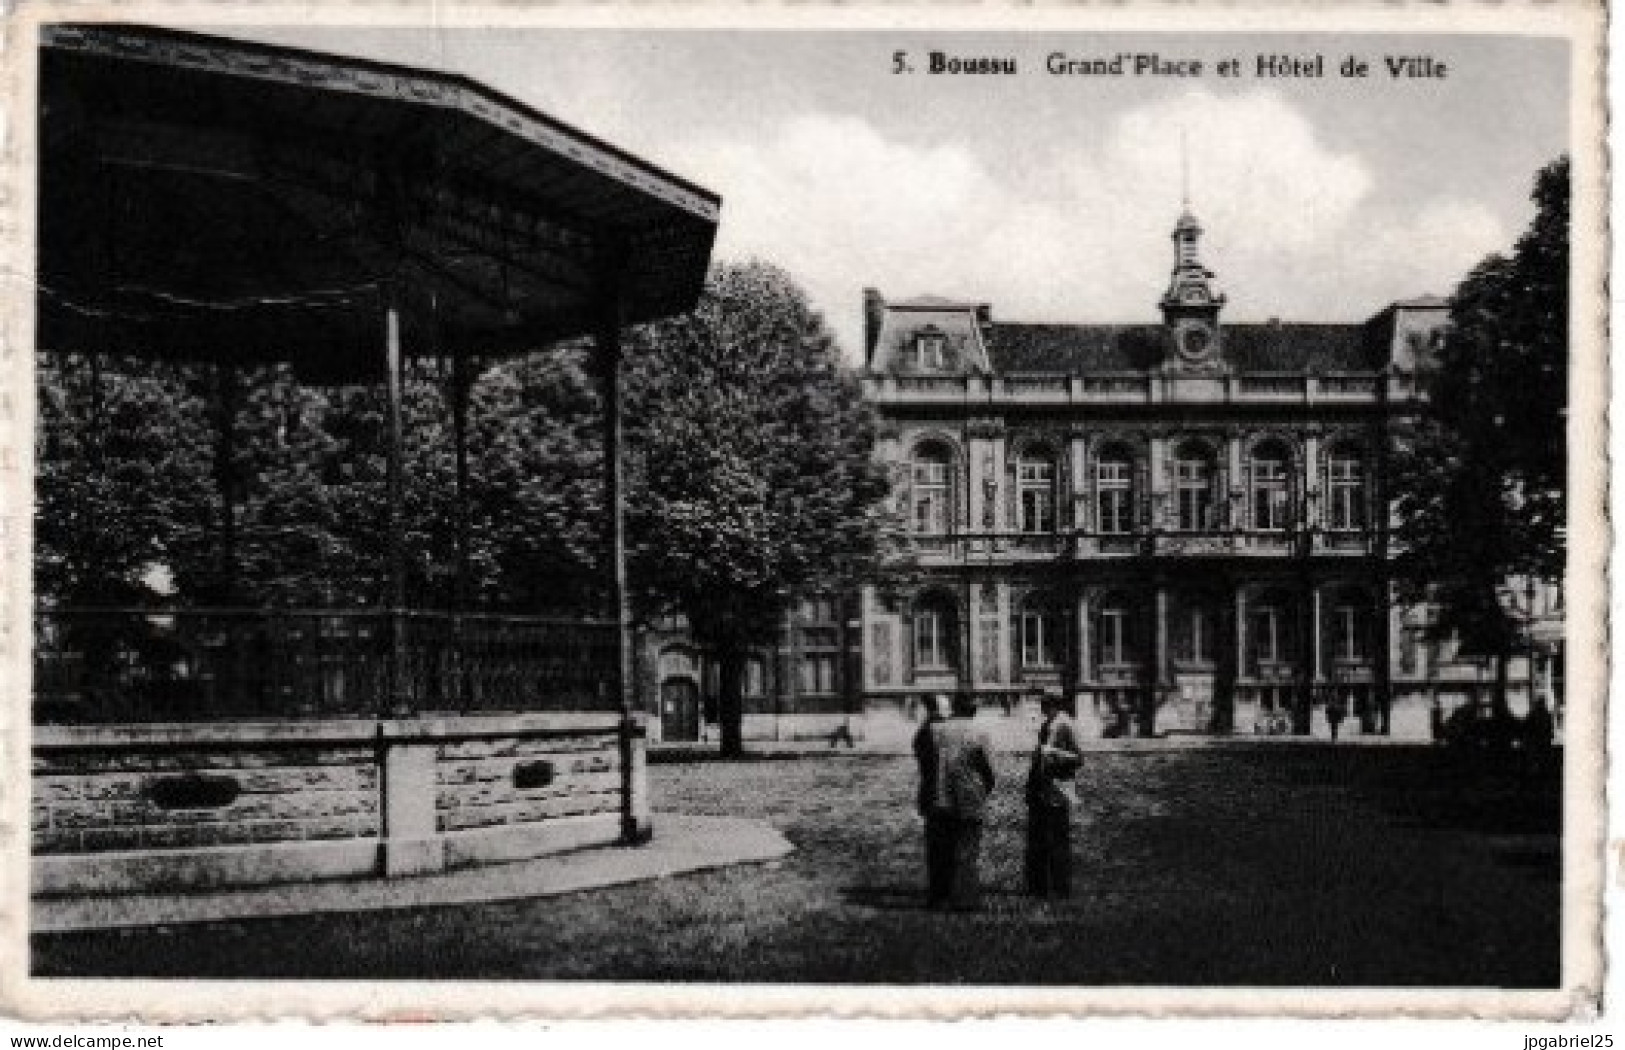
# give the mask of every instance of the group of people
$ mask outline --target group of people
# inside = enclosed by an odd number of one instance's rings
[[[987,806],[996,782],[991,741],[974,719],[977,705],[970,693],[928,697],[924,718],[912,744],[920,769],[919,808],[925,824],[928,907],[947,910],[976,910],[981,904],[980,854]],[[1042,719],[1030,762],[1026,787],[1028,814],[1025,879],[1027,893],[1048,899],[1068,896],[1071,886],[1071,819],[1077,799],[1075,778],[1082,760],[1077,733],[1065,711],[1061,691],[1052,689],[1041,696]]]

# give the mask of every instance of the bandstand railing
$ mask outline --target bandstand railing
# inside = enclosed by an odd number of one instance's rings
[[[313,610],[78,608],[38,610],[34,620],[34,718],[38,724],[369,717],[446,713],[616,710],[620,701],[614,689],[618,656],[616,624],[607,620],[420,611],[399,612],[403,646],[393,647],[393,614],[382,610]]]

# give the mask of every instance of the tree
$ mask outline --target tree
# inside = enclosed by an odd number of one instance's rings
[[[716,652],[721,674],[719,717],[724,755],[741,754],[742,682],[748,649],[771,641],[798,590],[849,580],[873,559],[887,482],[873,459],[874,425],[855,378],[843,369],[823,321],[788,275],[769,264],[754,262],[716,268],[694,313],[637,330],[625,341],[629,570],[636,606],[644,619],[671,612],[683,614],[695,639]]]
[[[1405,597],[1434,602],[1439,611],[1435,632],[1460,639],[1462,651],[1497,659],[1494,704],[1505,714],[1507,663],[1518,638],[1518,627],[1499,592],[1514,578],[1560,580],[1564,564],[1568,280],[1569,162],[1562,157],[1538,173],[1533,194],[1538,214],[1509,257],[1491,256],[1479,264],[1457,288],[1450,303],[1450,322],[1437,355],[1421,375],[1426,401],[1420,413],[1398,431],[1392,472],[1397,518],[1395,563]]]
[[[150,597],[156,569],[169,565],[178,550],[204,527],[210,461],[204,403],[191,396],[175,367],[108,355],[40,353],[37,362],[35,589],[49,603],[91,605],[122,604]]]

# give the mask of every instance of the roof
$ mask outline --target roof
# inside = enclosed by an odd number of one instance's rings
[[[937,310],[960,311],[978,309],[980,304],[946,298],[934,295],[923,295],[885,304],[892,308],[910,310]]]
[[[110,348],[150,356],[245,362],[277,359],[338,382],[371,377],[382,363],[380,303],[387,295],[399,308],[405,353],[501,355],[584,333],[600,323],[611,286],[628,324],[690,310],[703,286],[721,205],[717,196],[463,76],[204,35],[127,25],[51,25],[42,30],[40,64],[39,348],[47,350]]]
[[[1002,373],[1079,373],[1147,370],[1161,365],[1172,349],[1167,329],[1161,325],[1082,325],[995,323],[984,333],[993,370]],[[1221,355],[1235,370],[1246,372],[1357,371],[1381,368],[1386,360],[1386,347],[1369,339],[1364,325],[1273,323],[1221,325]]]

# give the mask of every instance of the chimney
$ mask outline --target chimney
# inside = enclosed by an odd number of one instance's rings
[[[977,306],[976,313],[978,325],[983,328],[990,328],[992,324],[991,311],[991,304],[984,303]]]
[[[866,287],[863,291],[864,305],[864,322],[865,360],[866,364],[871,363],[885,308],[885,301],[878,290]]]

